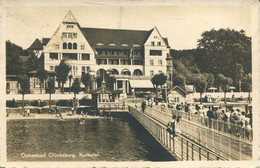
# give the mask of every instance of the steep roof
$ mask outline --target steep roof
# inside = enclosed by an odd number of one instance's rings
[[[50,39],[51,38],[42,38],[42,45],[45,46],[46,46]]]
[[[131,30],[115,29],[111,29],[91,28],[81,28],[81,30],[85,37],[87,39],[91,46],[97,49],[100,48],[123,49],[129,49],[133,48],[133,45],[139,45],[140,47],[143,46],[150,34],[153,29],[149,31],[137,30]]]
[[[31,45],[28,49],[28,50],[32,49],[30,50],[42,50],[43,49],[41,41],[37,38]]]
[[[185,94],[186,96],[187,94],[187,92],[180,87],[178,86],[176,86],[174,87],[168,91],[168,94],[175,90],[179,90]]]

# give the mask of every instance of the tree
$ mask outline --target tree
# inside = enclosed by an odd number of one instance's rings
[[[45,80],[47,79],[48,75],[47,71],[43,69],[39,69],[36,73],[36,77],[40,80],[40,92],[42,95],[42,87],[44,83]]]
[[[72,92],[74,92],[74,97],[76,101],[76,94],[77,94],[81,91],[80,82],[79,78],[75,78],[71,88]]]
[[[89,88],[91,83],[91,77],[89,73],[84,73],[86,74],[83,74],[81,78],[81,82],[85,85],[85,93],[88,93],[89,92]]]
[[[71,75],[69,75],[69,94],[71,91],[71,83],[73,76]]]
[[[71,69],[71,67],[65,63],[65,60],[61,60],[61,61],[59,65],[58,67],[57,65],[56,71],[56,75],[57,79],[56,80],[60,83],[62,84],[61,91],[61,93],[64,93],[64,85],[66,82],[68,78],[68,75]]]
[[[175,86],[184,87],[185,85],[185,77],[178,73],[175,73],[173,76],[173,86]]]
[[[50,104],[51,100],[51,94],[54,94],[55,92],[55,83],[54,79],[49,79],[47,85],[46,89],[46,93],[49,93],[49,107],[51,107],[51,102]]]
[[[156,92],[156,98],[158,98],[158,86],[161,86],[161,88],[163,84],[164,85],[166,83],[167,77],[165,74],[161,73],[160,74],[156,74],[152,77],[151,82],[152,82]]]
[[[20,56],[24,56],[26,54],[24,50],[19,46],[15,44],[10,42],[11,41],[6,41],[6,74],[18,75],[22,74],[26,74],[28,72],[26,67],[22,60],[21,61]]]
[[[39,58],[38,59],[34,52],[30,51],[29,52],[29,58],[27,62],[26,63],[27,68],[28,72],[39,69],[44,69],[43,66],[43,65]]]
[[[236,72],[234,78],[235,79],[234,82],[235,80],[238,87],[240,93],[241,91],[241,86],[244,75],[244,70],[242,65],[238,63],[235,65],[235,70]]]
[[[247,73],[251,73],[251,38],[246,36],[245,32],[243,30],[239,31],[233,30],[229,29],[223,29],[206,31],[202,33],[201,37],[198,41],[197,51],[195,55],[196,55],[196,60],[199,67],[201,68],[202,72],[211,73],[216,77],[220,73],[227,77],[231,77],[234,81],[237,73],[236,68],[236,64],[241,64],[246,74]]]
[[[249,103],[251,103],[251,99],[250,92],[252,92],[252,76],[249,72],[249,74],[246,74],[243,79],[243,87],[244,85],[245,89],[243,89],[248,91],[248,99]]]
[[[200,104],[202,104],[202,95],[205,91],[205,88],[206,90],[208,83],[207,85],[207,80],[205,76],[201,74],[199,74],[193,77],[193,84],[194,84],[197,91],[199,91],[200,95]]]
[[[107,87],[111,89],[114,89],[113,86],[116,81],[115,77],[108,75],[110,74],[104,73],[104,79],[103,79],[103,75],[101,75],[96,78],[97,86],[100,87],[103,80],[104,80],[105,80]]]
[[[24,108],[24,95],[30,93],[30,83],[29,78],[25,75],[19,75],[17,76],[18,80],[19,85],[20,83],[20,88],[21,88],[20,92],[22,95],[22,108]]]
[[[214,76],[212,73],[208,74],[208,73],[203,73],[202,76],[203,74],[207,82],[207,87],[212,87],[214,83]]]
[[[224,93],[224,101],[226,105],[226,92],[228,92],[229,88],[232,83],[233,82],[231,78],[227,77],[226,78],[223,74],[219,74],[218,77],[219,84],[221,87]]]

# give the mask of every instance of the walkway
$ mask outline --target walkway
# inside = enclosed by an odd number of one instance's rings
[[[133,107],[129,107],[129,111],[155,138],[160,141],[162,145],[175,155],[180,160],[244,160],[248,160],[252,159],[252,142],[246,139],[243,139],[231,136],[226,133],[203,126],[188,119],[184,115],[176,127],[183,132],[173,140],[169,137],[169,134],[166,130],[166,125],[171,119],[172,113],[173,112],[169,113],[153,108],[146,107],[145,113],[142,113],[140,108],[136,109]]]

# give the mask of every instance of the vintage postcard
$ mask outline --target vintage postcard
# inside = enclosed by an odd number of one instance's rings
[[[23,1],[1,1],[1,47],[2,81],[1,155],[1,166],[14,167],[131,167],[254,167],[258,165],[259,150],[258,135],[259,76],[258,29],[258,0],[224,1],[178,1],[174,2],[168,1],[79,1],[72,2],[62,1]]]

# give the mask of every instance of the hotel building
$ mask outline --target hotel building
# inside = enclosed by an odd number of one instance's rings
[[[80,78],[82,74],[89,73],[95,77],[105,72],[108,72],[116,77],[116,82],[113,89],[122,89],[124,93],[129,93],[135,90],[152,88],[151,77],[156,74],[163,73],[169,77],[172,72],[172,60],[170,56],[170,47],[167,38],[164,38],[156,27],[148,31],[140,30],[107,29],[99,28],[89,28],[81,27],[76,18],[70,10],[54,33],[51,38],[43,38],[40,42],[37,38],[29,48],[37,54],[43,58],[44,69],[48,71],[55,71],[55,67],[58,66],[61,60],[65,60],[67,64],[71,66],[71,70],[70,74],[74,78],[78,77]],[[34,90],[38,88],[34,83],[39,79],[31,77],[31,84],[35,87],[30,90]],[[91,89],[96,89],[97,85],[93,84]],[[69,87],[69,83],[68,80],[64,87]]]

